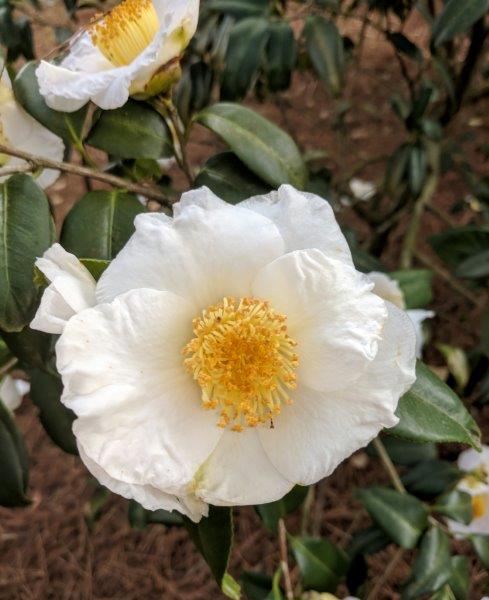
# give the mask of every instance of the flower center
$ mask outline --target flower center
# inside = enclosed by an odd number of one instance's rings
[[[218,409],[220,415],[217,425],[223,428],[229,426],[231,430],[239,432],[246,426],[252,427],[269,422],[273,428],[273,418],[281,412],[282,404],[292,404],[288,391],[296,388],[296,372],[299,360],[293,348],[298,344],[287,334],[286,317],[275,312],[267,302],[248,297],[237,299],[226,297],[217,305],[208,307],[193,322],[195,337],[183,348],[182,353],[187,357],[183,363],[202,389],[202,406],[206,409]]]
[[[130,64],[152,41],[159,28],[159,20],[155,9],[151,0],[124,0],[100,20],[91,26],[90,33],[93,44],[97,46],[104,56],[116,66],[122,66]]]
[[[486,513],[486,494],[480,494],[472,496],[472,500],[473,518],[475,519],[483,517]]]

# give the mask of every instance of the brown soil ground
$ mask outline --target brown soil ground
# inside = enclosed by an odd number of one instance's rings
[[[39,423],[35,409],[27,399],[18,413],[18,422],[25,436],[31,461],[30,494],[34,502],[28,509],[0,510],[0,600],[98,600],[119,599],[212,600],[221,596],[205,564],[182,529],[152,525],[142,532],[131,530],[127,518],[127,502],[115,496],[109,498],[95,523],[89,526],[86,519],[88,504],[94,489],[80,460],[64,454],[50,442]],[[291,132],[305,150],[323,150],[328,154],[325,163],[337,174],[366,158],[389,153],[397,146],[404,135],[389,106],[389,97],[401,85],[393,52],[374,31],[368,29],[360,65],[349,80],[346,95],[354,107],[347,117],[349,142],[341,141],[331,127],[335,108],[320,84],[307,75],[296,75],[292,89],[281,96],[280,102],[250,103],[261,112]],[[334,475],[318,485],[309,516],[309,531],[329,536],[332,541],[345,545],[352,533],[368,523],[368,519],[351,495],[356,487],[388,481],[377,461],[360,452],[338,468]],[[479,311],[441,279],[436,277],[433,308],[438,315],[432,324],[432,338],[467,349],[473,348],[478,340]],[[253,509],[247,507],[236,509],[236,539],[230,570],[238,577],[241,570],[275,571],[279,561],[276,539],[266,533]],[[475,148],[489,133],[488,104],[471,106],[469,115],[461,114],[453,133],[466,129],[468,124],[473,137],[470,148]],[[62,178],[54,187],[51,195],[59,223],[73,201],[83,193],[83,185],[76,179]],[[207,131],[196,127],[190,146],[192,165],[198,166],[221,146]],[[436,195],[435,204],[445,215],[454,202],[463,198],[467,191],[459,180],[448,176]],[[468,553],[472,561],[470,600],[478,600],[488,588],[487,577],[463,542],[458,548],[459,553]],[[382,590],[379,600],[398,599],[397,587],[407,576],[411,557],[407,553]],[[396,267],[399,254],[399,242],[406,223],[401,222],[382,256],[388,266]],[[374,580],[382,574],[394,550],[390,548],[369,560],[370,578]],[[427,253],[426,236],[447,226],[437,216],[429,214],[424,221],[420,244]],[[338,217],[341,222],[355,227],[363,240],[370,234],[368,228],[350,210],[342,210]],[[54,45],[47,29],[40,27],[36,29],[39,54],[43,54]],[[408,26],[409,35],[416,41],[423,42],[425,33],[419,22],[413,21]],[[382,170],[372,166],[359,176],[368,179],[380,178]],[[474,411],[482,428],[489,432],[488,412]],[[298,532],[300,515],[293,515],[286,521],[290,532]],[[427,355],[431,364],[443,364],[431,346]],[[467,210],[457,216],[457,223],[465,223],[473,215]],[[343,32],[358,36],[358,27],[345,24]],[[480,164],[480,157],[470,149],[473,164]]]

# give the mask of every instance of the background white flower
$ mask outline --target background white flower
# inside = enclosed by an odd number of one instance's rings
[[[84,32],[72,42],[68,56],[58,65],[43,60],[36,72],[41,93],[50,107],[56,110],[70,112],[77,110],[90,100],[103,109],[113,109],[124,105],[130,95],[143,92],[154,75],[169,62],[179,56],[195,32],[198,20],[199,0],[125,0],[102,19],[98,25]]]
[[[64,143],[60,138],[40,124],[28,114],[24,110],[15,100],[10,79],[6,68],[0,63],[2,71],[0,83],[0,141],[17,149],[28,151],[43,157],[59,161],[63,160],[64,150]],[[54,183],[59,176],[59,171],[45,168],[35,181],[44,189]],[[0,166],[25,164],[24,160],[12,156],[0,155]],[[7,177],[0,177],[1,182]]]
[[[368,274],[371,281],[375,284],[373,292],[385,300],[390,302],[401,309],[405,310],[405,301],[403,293],[397,281],[394,280],[384,273],[374,271]],[[424,334],[422,324],[426,319],[435,317],[434,311],[419,309],[408,309],[406,312],[414,326],[416,337],[416,356],[421,359],[424,342]]]
[[[20,406],[23,398],[30,390],[30,385],[28,382],[21,379],[15,379],[9,375],[6,375],[0,382],[0,399],[6,408],[13,412],[15,410]]]
[[[473,519],[469,525],[465,525],[451,520],[446,520],[451,531],[461,537],[463,537],[471,533],[489,535],[489,446],[484,445],[481,452],[471,449],[465,450],[459,455],[457,463],[460,470],[467,474],[457,483],[457,489],[466,492],[472,496]]]
[[[231,207],[205,188],[186,193],[175,207],[173,219],[157,212],[136,216],[136,232],[103,274],[96,287],[96,305],[68,318],[57,346],[57,366],[64,382],[63,402],[77,413],[74,429],[82,459],[94,475],[111,490],[136,500],[149,509],[177,509],[197,521],[207,511],[207,503],[218,505],[256,504],[278,500],[297,483],[309,485],[331,473],[341,461],[375,437],[382,428],[395,425],[398,399],[414,382],[415,338],[413,327],[405,313],[372,293],[373,283],[353,267],[350,251],[328,203],[318,197],[283,185],[277,192],[255,197]],[[70,289],[60,292],[66,303],[73,306]]]

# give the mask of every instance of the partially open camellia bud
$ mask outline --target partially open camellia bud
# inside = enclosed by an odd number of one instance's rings
[[[103,109],[113,109],[124,105],[130,95],[139,98],[147,98],[167,91],[180,76],[179,58],[195,32],[198,18],[199,0],[125,0],[106,14],[98,18],[80,35],[73,39],[68,55],[59,65],[42,61],[36,72],[41,93],[50,107],[56,110],[70,112],[78,109],[90,100]]]

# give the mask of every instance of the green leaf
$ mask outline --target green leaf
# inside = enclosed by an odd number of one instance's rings
[[[252,196],[264,194],[268,193],[272,189],[267,184],[260,179],[249,169],[238,158],[233,152],[227,151],[210,157],[204,165],[196,178],[194,183],[195,187],[207,186],[218,196],[231,204],[235,204]]]
[[[283,183],[289,183],[300,189],[304,187],[307,177],[307,170],[298,148],[290,136],[281,129],[254,111],[238,104],[228,103],[218,103],[201,111],[195,118],[199,122],[222,138],[248,167],[262,179],[273,187],[277,187]]]
[[[437,342],[436,347],[444,358],[450,372],[453,376],[457,384],[457,389],[463,390],[469,381],[470,373],[470,367],[466,353],[460,348]]]
[[[110,262],[109,260],[98,259],[86,258],[79,258],[80,262],[84,265],[97,282],[101,276],[108,266],[109,266]]]
[[[420,497],[429,499],[439,495],[456,483],[461,478],[461,473],[454,464],[447,461],[439,460],[429,460],[419,463],[402,477],[402,482],[410,493]]]
[[[351,539],[347,550],[349,557],[352,558],[362,554],[374,554],[385,548],[391,541],[389,536],[386,535],[383,530],[374,525],[354,534]]]
[[[35,72],[38,66],[38,62],[29,62],[20,70],[13,83],[13,90],[17,100],[30,115],[47,128],[62,138],[67,143],[71,143],[77,140],[81,140],[82,133],[87,116],[88,106],[82,108],[75,112],[63,112],[55,111],[48,107],[44,99],[40,93],[37,79]]]
[[[400,420],[396,426],[388,430],[390,434],[415,441],[448,442],[456,442],[465,443],[477,449],[480,448],[480,432],[478,426],[456,394],[425,365],[419,360],[416,366],[416,381],[409,391],[400,399],[396,414]]]
[[[73,208],[68,214],[64,222],[61,234],[61,243],[66,250],[84,259],[89,258],[108,260],[112,260],[122,248],[134,231],[134,220],[137,214],[146,211],[134,195],[118,190],[99,190],[87,193]]]
[[[224,594],[231,598],[239,598],[239,586],[227,572],[227,567],[233,539],[233,531],[232,512],[230,508],[219,507],[210,505],[209,510],[209,516],[202,518],[199,523],[195,523],[186,517],[183,517],[184,524],[192,540],[210,568],[212,573]]]
[[[415,145],[411,147],[409,156],[408,175],[408,181],[410,190],[414,197],[418,197],[421,192],[426,179],[428,166],[426,152],[424,148],[420,146]]]
[[[392,272],[388,275],[393,279],[397,281],[403,293],[407,309],[412,309],[425,308],[433,300],[432,285],[433,274],[431,270],[423,269],[407,269]]]
[[[321,539],[290,537],[290,544],[296,560],[300,569],[302,584],[305,590],[311,589],[320,592],[330,592],[335,590],[338,584],[346,573],[348,566],[348,560],[346,554],[325,538]]]
[[[433,595],[431,596],[429,600],[457,600],[449,585],[447,584],[441,589]]]
[[[28,471],[27,456],[21,436],[10,414],[1,401],[0,403],[0,505],[9,507],[29,505],[29,501],[26,495],[26,491],[28,480]]]
[[[137,502],[132,499],[129,504],[128,512],[129,522],[134,529],[141,531],[145,529],[148,524],[161,524],[167,526],[179,526],[183,525],[183,520],[180,514],[175,511],[171,512],[163,509],[152,511],[146,509]]]
[[[0,230],[1,234],[0,253],[0,327],[6,331],[19,331],[31,321],[37,307],[39,292],[33,281],[34,262],[54,242],[54,226],[50,211],[49,203],[44,193],[28,175],[16,174],[0,184]]]
[[[458,265],[455,271],[455,275],[459,277],[471,279],[480,279],[489,277],[489,249],[486,249],[467,258]]]
[[[453,556],[451,559],[451,573],[448,584],[456,600],[468,600],[469,596],[470,576],[470,560],[468,556]]]
[[[414,548],[427,525],[428,512],[424,505],[416,498],[406,493],[401,493],[387,488],[375,487],[358,490],[358,496],[363,505],[378,526],[397,544],[408,549]]]
[[[407,440],[384,434],[382,437],[382,441],[390,457],[395,464],[406,466],[413,466],[421,462],[438,458],[438,450],[436,445],[432,443],[420,443]],[[375,448],[372,448],[373,453],[376,454]],[[370,445],[368,449],[370,452]]]
[[[145,103],[129,100],[123,107],[107,111],[103,111],[91,131],[87,140],[88,144],[118,158],[127,159],[157,159],[170,156],[174,153],[170,134],[163,117]]]
[[[412,60],[418,62],[422,62],[423,58],[422,53],[418,47],[410,40],[403,34],[399,32],[388,32],[387,35],[388,40],[393,44],[397,52],[401,53],[405,55]]]
[[[279,568],[273,579],[264,573],[258,572],[245,571],[241,577],[241,581],[244,594],[247,600],[283,600],[282,592],[279,585],[281,573]]]
[[[443,232],[429,237],[428,241],[435,251],[443,261],[452,267],[456,267],[464,261],[481,252],[486,251],[489,246],[489,228],[485,227],[471,226],[460,227],[460,228],[444,230]]]
[[[286,90],[290,85],[292,73],[297,60],[297,45],[292,28],[287,22],[283,21],[269,23],[269,37],[266,52],[265,71],[270,90],[275,92]]]
[[[480,18],[489,10],[489,0],[449,0],[445,4],[442,10],[437,16],[433,24],[432,31],[432,41],[435,47],[443,43],[452,39],[458,34],[463,33],[467,30]]]
[[[323,17],[318,15],[308,16],[304,29],[304,33],[307,52],[315,71],[333,96],[339,96],[342,90],[344,81],[344,72],[345,64],[343,40],[335,24]]]
[[[478,557],[485,569],[489,571],[489,535],[471,534],[469,538]]]
[[[18,359],[21,367],[25,369],[30,368],[38,368],[48,370],[52,370],[52,363],[54,359],[54,347],[57,337],[53,335],[31,329],[27,326],[21,332],[10,332],[0,331],[0,334],[10,350]]]
[[[471,522],[473,517],[472,498],[467,492],[456,490],[454,490],[438,498],[431,510],[467,525]]]
[[[306,486],[295,485],[293,489],[280,500],[273,502],[256,506],[256,510],[268,529],[273,532],[276,533],[278,529],[278,524],[279,520],[299,507],[306,498],[309,488]]]
[[[78,452],[76,442],[72,429],[72,425],[75,415],[71,410],[63,405],[60,400],[63,386],[60,378],[37,369],[35,369],[29,372],[31,383],[30,398],[40,411],[40,421],[53,442],[66,452],[77,456]]]
[[[244,18],[254,16],[265,16],[268,12],[268,4],[267,0],[209,0],[206,4],[207,9],[214,12],[225,13],[238,18]]]
[[[419,553],[414,564],[412,573],[409,581],[402,594],[402,600],[413,600],[427,593],[439,590],[449,580],[451,573],[450,540],[448,536],[438,527],[431,527],[423,537],[421,544]]]
[[[254,82],[255,76],[262,61],[269,36],[268,20],[263,17],[249,17],[236,23],[230,33],[224,68],[221,78],[221,98],[225,100],[233,100],[243,98]]]

